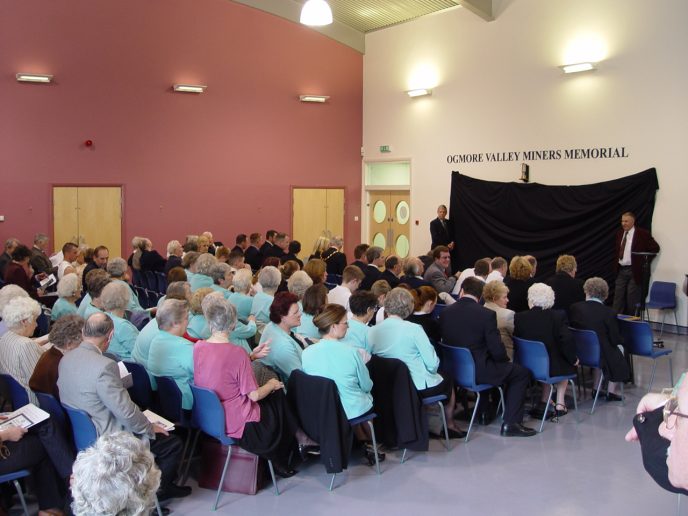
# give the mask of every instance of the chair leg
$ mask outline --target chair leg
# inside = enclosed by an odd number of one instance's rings
[[[677,501],[676,516],[680,516],[681,514],[681,493],[678,493],[677,496]]]
[[[405,462],[407,453],[407,448],[404,448],[401,460],[402,465]]]
[[[624,384],[623,382],[619,382],[621,387],[621,394],[622,402],[621,400],[622,406],[625,406],[624,386]]]
[[[335,476],[336,478],[336,473],[333,473],[331,479],[329,487],[329,491],[332,491],[334,486]]]
[[[656,367],[656,359],[653,359],[653,365],[650,382],[648,388],[647,392],[649,393],[651,390],[655,375]]]
[[[437,401],[438,404],[442,421],[443,428],[445,439],[445,447],[448,451],[450,448],[448,433],[448,429],[445,412],[444,411],[444,407],[441,401]]]
[[[25,516],[29,516],[29,514],[25,499],[20,485],[18,481],[19,480],[14,480],[13,483],[18,494],[21,502],[24,513]]]
[[[576,386],[574,380],[570,379],[569,382],[571,385],[574,404],[574,409],[576,413],[576,421],[580,423],[580,415],[578,412],[577,401],[576,390]]]
[[[185,468],[185,459],[189,446],[191,442],[191,436],[193,431],[189,426],[187,429],[187,435],[185,439],[184,445],[180,462],[178,469],[177,476],[181,476]],[[187,462],[191,460],[190,455]]]
[[[677,335],[679,335],[679,328],[677,318],[676,308],[674,308],[673,315],[674,313],[675,325],[675,330]]]
[[[549,384],[550,389],[549,391],[549,395],[545,406],[544,413],[542,418],[540,427],[539,431],[540,433],[543,431],[544,425],[548,412],[550,401],[551,401],[554,388],[553,384]]]
[[[157,495],[155,497],[155,503],[156,511],[158,516],[163,516],[163,513],[158,500]]]
[[[224,481],[230,460],[231,456],[231,446],[228,446],[227,456],[221,477],[218,487],[215,501],[212,509],[213,511],[217,510],[218,505],[222,491],[223,485],[224,485]]]
[[[183,475],[182,476],[181,485],[185,485],[188,478],[191,460],[196,449],[197,444],[201,431],[201,430],[197,428],[191,448],[189,457],[186,464]]]
[[[669,361],[670,377],[671,385],[673,389],[674,386],[674,382],[673,369],[671,356],[669,356],[667,355]]]
[[[600,391],[604,377],[604,376],[603,372],[602,374],[601,372],[600,379],[597,386],[596,387],[596,393],[590,414],[592,415],[594,413],[595,407],[599,397]]]
[[[268,465],[276,496],[279,496],[280,492],[278,487],[275,475],[274,470],[273,464],[271,460],[268,460]]]
[[[379,475],[381,474],[378,455],[378,449],[375,432],[373,424],[371,420],[367,421],[371,432],[371,436],[373,441],[373,446],[375,455],[375,459],[377,474]]]
[[[500,394],[500,404],[498,407],[497,412],[499,412],[500,405],[501,407],[501,412],[502,412],[501,416],[502,422],[504,421],[505,409],[505,405],[503,389],[499,385],[498,390]]]
[[[481,396],[479,392],[476,393],[477,396],[476,400],[469,425],[465,439],[466,444],[468,442],[471,431],[473,425],[474,419],[476,415],[478,407],[480,402]]]
[[[660,339],[663,335],[663,331],[665,320],[666,313],[664,309],[660,309],[660,310],[662,314],[662,319],[660,329]]]

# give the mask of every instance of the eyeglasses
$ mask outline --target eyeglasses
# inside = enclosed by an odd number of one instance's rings
[[[663,395],[667,396],[667,401],[663,409],[663,419],[664,423],[668,429],[673,429],[675,426],[678,418],[688,418],[688,415],[678,412],[679,405],[678,394],[679,389],[685,377],[685,373],[683,373],[679,380],[673,388],[667,388],[662,390]],[[677,419],[672,420],[670,425],[670,417],[675,415]]]

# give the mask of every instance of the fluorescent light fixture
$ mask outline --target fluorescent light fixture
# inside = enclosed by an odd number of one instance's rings
[[[174,84],[173,88],[175,92],[196,93],[203,93],[207,87],[206,85],[202,85],[180,84]]]
[[[20,82],[45,83],[49,83],[53,80],[53,75],[43,74],[20,73],[16,73],[16,80]]]
[[[324,103],[330,98],[329,96],[317,95],[300,95],[298,99],[302,102],[307,102]]]
[[[406,92],[409,96],[413,98],[422,96],[431,95],[433,90],[429,89],[422,88],[420,89],[416,89],[410,90]]]
[[[587,71],[596,70],[594,63],[588,62],[584,62],[582,63],[578,63],[560,66],[565,74],[582,72]]]
[[[302,8],[300,18],[300,23],[309,26],[325,26],[333,23],[332,11],[326,0],[307,0]]]

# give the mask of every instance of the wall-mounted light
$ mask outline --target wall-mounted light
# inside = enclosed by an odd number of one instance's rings
[[[595,63],[589,62],[578,63],[565,65],[559,66],[565,74],[575,73],[596,70]]]
[[[424,88],[420,88],[418,89],[414,89],[406,91],[409,97],[415,98],[416,97],[431,95],[433,90]]]
[[[302,8],[300,16],[300,23],[309,26],[325,26],[333,23],[333,18],[331,8],[325,0],[307,0]]]
[[[206,85],[202,85],[180,84],[173,85],[173,90],[176,92],[191,93],[195,93],[199,94],[204,92],[207,87]]]
[[[19,82],[44,83],[49,83],[53,80],[53,75],[43,74],[20,73],[16,73],[16,80]]]
[[[302,102],[304,102],[325,103],[330,97],[329,96],[317,95],[310,95],[306,94],[304,95],[300,95],[298,99]]]

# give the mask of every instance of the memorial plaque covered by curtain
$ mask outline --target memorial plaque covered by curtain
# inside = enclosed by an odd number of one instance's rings
[[[501,256],[509,260],[516,255],[532,254],[539,260],[536,279],[541,280],[553,274],[557,257],[562,254],[574,254],[578,263],[578,278],[601,276],[613,287],[613,264],[617,252],[614,248],[615,236],[623,212],[630,211],[636,213],[638,226],[651,229],[651,225],[658,182],[656,170],[652,168],[645,171],[619,179],[581,186],[551,186],[539,184],[505,183],[475,179],[456,172],[452,173],[450,216],[454,223],[456,247],[456,263],[460,269],[471,267],[478,258]]]

